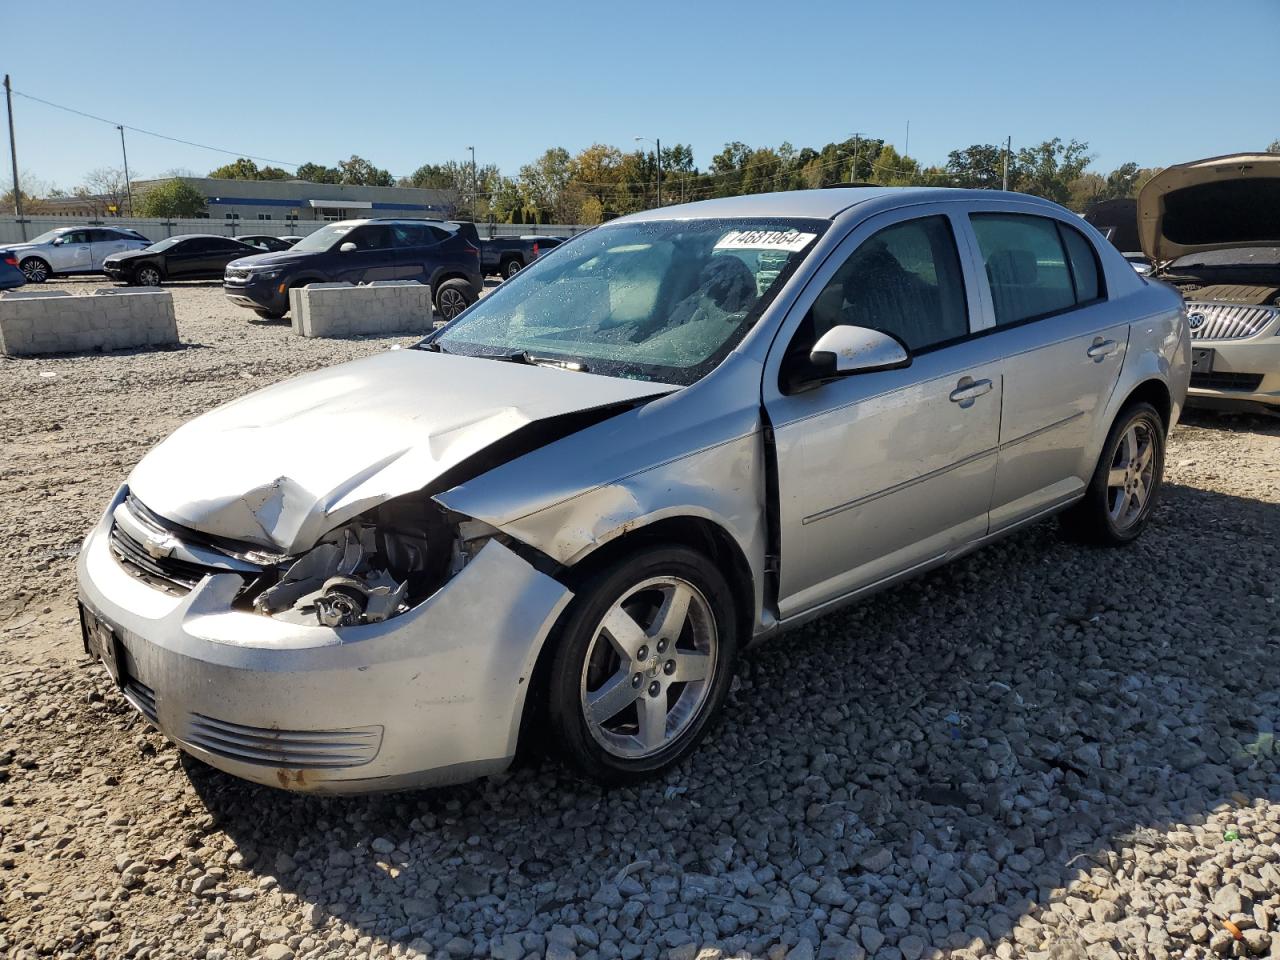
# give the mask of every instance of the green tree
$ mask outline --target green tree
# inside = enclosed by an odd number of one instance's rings
[[[394,178],[387,170],[379,168],[363,158],[353,154],[347,161],[339,161],[339,167],[341,171],[341,180],[342,184],[378,186],[393,186],[395,182]]]
[[[260,180],[260,172],[258,166],[253,160],[246,158],[240,158],[235,161],[209,171],[208,177],[216,179],[249,180]]]
[[[298,167],[295,174],[296,178],[307,182],[335,184],[342,182],[342,171],[333,167],[329,167],[311,162],[307,162]]]
[[[402,179],[400,186],[430,189],[448,189],[455,188],[457,184],[454,170],[449,168],[457,164],[448,165],[432,164],[428,163],[419,167],[407,178]]]
[[[1004,153],[1004,147],[990,144],[974,144],[966,149],[950,151],[945,167],[945,174],[953,186],[980,189],[1000,189],[1002,184]],[[1009,184],[1011,189],[1017,189],[1018,179],[1017,159],[1011,155],[1009,163]]]
[[[575,193],[572,201],[564,195],[572,175],[572,158],[568,151],[560,146],[548,149],[534,161],[521,167],[515,182],[522,199],[522,206],[538,212],[539,220],[555,220],[565,216],[576,217],[581,201],[581,193]],[[572,219],[560,222],[576,222]]]
[[[884,144],[872,164],[871,182],[891,186],[903,186],[921,183],[919,163],[914,159],[899,153],[893,145]]]
[[[184,180],[176,178],[159,182],[144,193],[138,204],[138,213],[144,217],[167,218],[194,218],[206,212],[207,204],[206,198],[197,190]]]
[[[1272,154],[1280,154],[1280,138],[1272,141],[1265,152]]]
[[[1088,143],[1074,140],[1065,143],[1059,138],[1054,138],[1032,147],[1023,148],[1018,151],[1018,164],[1021,175],[1018,189],[1059,203],[1068,203],[1071,199],[1071,183],[1081,177],[1093,157],[1088,151]]]

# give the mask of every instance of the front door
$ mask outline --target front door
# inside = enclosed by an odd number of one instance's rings
[[[91,269],[92,259],[89,230],[75,230],[61,235],[55,242],[51,256],[53,261],[51,265],[55,272],[85,272]]]
[[[1029,519],[1081,494],[1095,466],[1088,452],[1097,421],[1117,383],[1128,339],[1128,322],[1106,301],[1102,271],[1092,244],[1070,224],[1049,217],[1020,213],[975,212],[969,217],[976,247],[982,258],[997,330],[988,336],[1006,357],[999,460],[991,510],[992,531]]]
[[[368,224],[354,228],[344,238],[334,262],[333,280],[346,281],[354,284],[396,279],[396,265],[391,226],[385,224]],[[341,250],[349,244],[354,244],[355,249]]]
[[[979,299],[966,279],[952,216],[940,211],[922,217],[929,207],[874,218],[856,228],[801,294],[787,324],[766,372],[765,405],[775,436],[780,512],[779,615],[784,620],[938,558],[986,534],[999,434],[1002,376],[1001,361],[982,338],[965,339],[984,322]],[[856,374],[806,388],[802,374],[810,346],[836,323],[875,328],[895,335],[911,351],[912,363],[907,368]]]

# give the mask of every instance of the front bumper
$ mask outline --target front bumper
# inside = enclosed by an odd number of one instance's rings
[[[1193,349],[1211,348],[1214,352],[1212,373],[1193,376],[1188,392],[1188,403],[1195,406],[1225,409],[1263,407],[1273,410],[1280,409],[1280,334],[1265,329],[1261,334],[1246,339],[1226,340],[1192,340]]]
[[[118,264],[104,264],[103,269],[103,273],[110,278],[117,281],[123,281],[129,278],[130,272]]]
[[[228,299],[240,306],[256,310],[274,312],[283,312],[289,309],[287,282],[279,278],[268,280],[229,281],[224,278],[224,292]]]
[[[122,693],[150,722],[185,751],[226,772],[264,785],[324,793],[353,793],[455,783],[503,770],[514,755],[524,701],[537,655],[571,593],[494,540],[487,544],[467,567],[418,607],[383,623],[341,629],[294,625],[230,607],[243,581],[235,574],[207,576],[183,597],[165,593],[130,575],[108,549],[111,514],[127,493],[123,487],[85,542],[78,561],[79,598],[85,609],[113,633]]]

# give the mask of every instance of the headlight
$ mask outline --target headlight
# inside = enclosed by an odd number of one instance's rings
[[[250,279],[259,280],[273,280],[279,277],[284,272],[280,269],[272,270],[251,273]]]
[[[459,568],[457,531],[436,505],[404,498],[388,503],[328,533],[305,554],[284,560],[276,567],[278,579],[254,598],[253,607],[257,612],[294,623],[341,627],[380,622],[406,612],[441,586]]]

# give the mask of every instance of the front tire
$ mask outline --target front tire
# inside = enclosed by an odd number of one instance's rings
[[[145,286],[160,286],[163,278],[161,272],[158,267],[152,264],[144,264],[136,269],[134,276],[134,281],[136,285]]]
[[[651,777],[686,757],[704,736],[726,698],[736,664],[738,619],[733,592],[719,569],[704,556],[686,547],[658,545],[640,549],[591,574],[580,586],[560,631],[549,678],[548,715],[552,738],[565,760],[580,773],[603,783],[628,783]]]
[[[1130,543],[1140,535],[1150,519],[1163,478],[1166,437],[1165,424],[1159,413],[1149,403],[1137,403],[1123,409],[1112,427],[1084,498],[1061,515],[1060,525],[1065,535],[1077,541],[1112,546]]]
[[[276,321],[282,320],[287,314],[287,311],[263,310],[254,310],[255,314],[260,318],[265,320]]]
[[[46,282],[52,274],[50,266],[46,261],[38,257],[30,257],[21,261],[19,265],[28,283],[33,283],[37,284]]]

